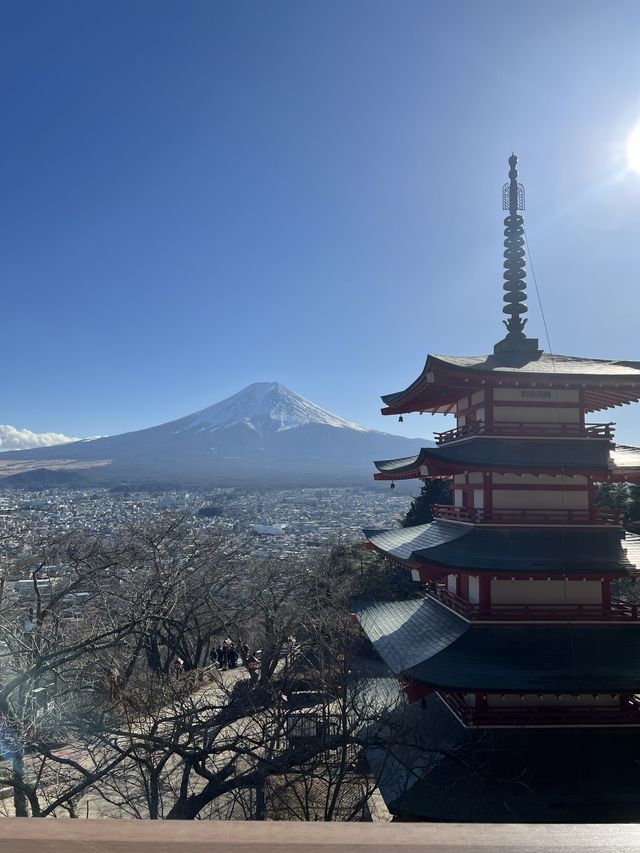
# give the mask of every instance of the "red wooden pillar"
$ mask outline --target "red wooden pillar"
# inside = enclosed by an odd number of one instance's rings
[[[480,723],[487,717],[488,711],[488,707],[487,696],[483,694],[475,693],[475,706],[474,715],[476,722]]]
[[[491,609],[491,577],[487,575],[479,575],[479,610],[481,616],[489,616]]]
[[[493,388],[489,387],[485,387],[485,397],[484,401],[485,415],[484,421],[485,425],[485,432],[491,433],[493,429],[493,420],[494,422],[493,413]]]
[[[595,503],[596,487],[591,476],[587,478],[588,505],[589,519],[593,522],[595,519],[596,506]]]
[[[602,580],[602,608],[605,615],[609,614],[611,609],[611,592],[610,579],[606,578]]]
[[[483,478],[483,489],[484,517],[488,520],[492,518],[493,511],[492,488],[492,473],[484,473]]]
[[[456,577],[456,592],[459,597],[467,601],[469,600],[469,575],[460,573]]]

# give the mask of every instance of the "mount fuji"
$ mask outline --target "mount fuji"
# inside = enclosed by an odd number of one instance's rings
[[[37,469],[78,472],[84,482],[101,483],[168,482],[178,485],[251,485],[258,486],[351,484],[371,482],[374,459],[395,458],[416,454],[425,443],[423,439],[405,438],[373,430],[335,415],[276,382],[253,384],[228,398],[180,419],[138,431],[22,451],[0,453],[0,476],[15,474],[32,482]]]

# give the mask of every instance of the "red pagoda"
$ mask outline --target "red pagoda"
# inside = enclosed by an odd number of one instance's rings
[[[423,598],[363,605],[355,614],[380,657],[403,686],[423,740],[408,751],[388,750],[383,775],[379,756],[371,761],[387,804],[398,819],[455,820],[599,821],[640,819],[640,630],[638,608],[621,593],[640,572],[640,537],[624,532],[619,515],[596,505],[597,483],[640,482],[640,448],[614,444],[614,424],[586,422],[592,413],[640,400],[640,362],[598,360],[543,352],[536,339],[525,336],[526,293],[522,187],[517,180],[517,157],[509,157],[509,181],[504,187],[504,306],[506,335],[487,356],[428,356],[423,371],[407,389],[384,396],[383,414],[397,416],[412,412],[452,413],[457,424],[415,457],[376,462],[376,480],[447,478],[453,487],[454,505],[433,506],[433,522],[410,528],[364,531],[371,548],[406,568],[425,590]]]

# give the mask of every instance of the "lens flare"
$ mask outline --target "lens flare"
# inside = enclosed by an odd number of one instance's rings
[[[629,169],[639,174],[640,174],[640,122],[638,122],[629,134],[626,145],[627,164]]]

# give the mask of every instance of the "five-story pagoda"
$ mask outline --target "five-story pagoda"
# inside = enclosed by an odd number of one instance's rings
[[[397,774],[380,785],[392,812],[403,818],[446,820],[640,820],[640,632],[637,607],[616,593],[620,580],[640,573],[640,537],[624,532],[619,516],[596,506],[598,482],[640,482],[640,448],[615,445],[613,423],[587,423],[590,414],[640,400],[640,362],[597,360],[542,352],[536,339],[525,336],[526,293],[522,187],[517,180],[517,158],[512,154],[502,202],[505,209],[504,294],[507,333],[490,355],[469,357],[429,356],[421,374],[407,389],[383,397],[385,415],[425,412],[454,414],[457,427],[436,435],[436,444],[412,458],[376,462],[378,480],[443,477],[452,481],[454,505],[433,507],[434,520],[430,524],[394,530],[364,531],[372,548],[408,569],[428,590],[423,598],[364,606],[356,612],[358,620],[387,666],[401,681],[425,734],[424,755],[394,756]]]

